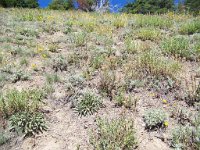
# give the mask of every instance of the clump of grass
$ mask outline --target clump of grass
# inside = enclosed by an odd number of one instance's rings
[[[52,63],[52,67],[55,72],[62,71],[66,71],[67,69],[67,62],[65,58],[61,55],[53,59],[52,60],[51,65]]]
[[[1,134],[0,132],[0,146],[6,143],[7,141],[8,143],[9,137],[9,136],[2,132]]]
[[[144,115],[144,121],[146,124],[146,128],[151,130],[156,128],[160,128],[163,127],[168,126],[167,121],[167,116],[165,112],[161,109],[151,109],[147,111],[146,111]]]
[[[60,81],[60,77],[56,74],[47,74],[46,76],[46,80],[48,84],[53,84],[51,83],[59,82]]]
[[[59,47],[58,43],[53,42],[53,43],[48,46],[49,51],[53,53],[57,53],[59,48]]]
[[[7,117],[18,112],[26,111],[30,112],[34,112],[35,111],[39,108],[39,104],[42,99],[44,96],[44,92],[40,90],[32,89],[34,90],[25,90],[19,91],[15,89],[8,91],[4,95],[0,97],[0,114],[2,114],[6,117]]]
[[[125,45],[126,51],[128,54],[133,54],[137,52],[139,48],[139,44],[137,42],[133,41],[133,39],[129,37],[126,37],[125,41]]]
[[[189,34],[199,33],[200,31],[200,21],[198,20],[195,20],[191,21],[187,23],[185,23],[180,26],[179,31],[181,34],[186,34],[191,35]]]
[[[112,94],[114,89],[116,89],[116,83],[115,85],[116,81],[116,76],[114,71],[110,71],[106,70],[102,72],[100,78],[101,81],[100,82],[99,86],[98,86],[100,91],[104,94],[105,93],[107,97],[109,97],[111,100],[113,96],[113,94]]]
[[[180,63],[179,63],[176,61],[163,57],[164,56],[157,57],[157,55],[160,55],[153,52],[146,52],[139,56],[139,62],[138,67],[145,70],[146,71],[150,73],[150,75],[161,76],[168,76],[173,78],[176,74],[180,71],[181,67]]]
[[[84,92],[86,93],[82,93],[84,94],[79,98],[76,106],[75,109],[78,113],[78,114],[82,116],[91,115],[99,110],[103,105],[103,103],[101,99],[93,93],[91,92]]]
[[[159,39],[161,34],[159,30],[158,29],[150,28],[143,28],[139,29],[139,30],[136,34],[137,38],[138,38],[145,41],[146,40],[153,40],[151,41],[158,40]]]
[[[138,18],[137,17],[135,24],[136,22],[136,26],[143,27],[158,27],[162,29],[169,28],[171,27],[173,23],[170,19],[166,18],[164,19],[163,17],[154,15],[155,16],[151,15],[152,16],[146,15],[147,16],[143,15],[139,15]]]
[[[191,52],[189,48],[189,40],[187,38],[181,37],[171,37],[173,38],[166,39],[162,42],[161,46],[163,51],[163,53],[172,55],[177,57],[177,56],[188,59],[192,59],[191,56],[192,53]]]
[[[75,45],[76,47],[80,47],[85,46],[87,39],[87,34],[83,32],[81,32],[79,33],[73,34],[72,37],[72,41]]]
[[[127,22],[127,17],[126,17],[122,15],[123,16],[116,16],[116,17],[113,22],[113,26],[115,26],[117,28],[121,28],[126,26]]]
[[[43,115],[40,113],[33,113],[25,112],[21,112],[14,115],[10,118],[10,127],[11,131],[16,131],[18,133],[23,133],[26,135],[24,136],[29,136],[40,133],[41,131],[41,133],[45,130],[47,130],[47,126],[45,125],[45,121]]]
[[[98,119],[97,122],[98,130],[98,134],[94,134],[95,132],[91,135],[90,142],[95,150],[103,150],[107,149],[111,150],[122,149],[130,150],[134,149],[137,145],[137,143],[133,121],[123,118],[117,118],[119,119],[108,120],[102,119]]]

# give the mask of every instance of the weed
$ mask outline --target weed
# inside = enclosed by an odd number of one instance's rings
[[[6,141],[7,143],[9,139],[8,135],[7,135],[4,133],[0,133],[0,146],[6,143]]]
[[[102,100],[101,101],[100,97],[96,96],[94,93],[90,92],[85,92],[79,99],[77,104],[75,108],[75,109],[78,113],[78,114],[82,116],[91,115],[99,110],[103,105]]]
[[[138,17],[136,20],[136,26],[143,27],[158,27],[162,29],[169,28],[172,26],[172,22],[171,20],[166,18],[164,20],[163,17],[159,16],[150,16],[146,15],[148,16],[141,16],[143,15],[139,16]]]
[[[191,51],[189,49],[189,40],[187,38],[181,37],[171,37],[173,38],[165,39],[161,46],[162,48],[164,53],[166,54],[170,54],[174,56],[178,56],[183,58],[184,56],[187,59],[191,59]]]
[[[98,119],[97,122],[98,130],[98,134],[94,134],[95,132],[91,135],[90,142],[95,150],[103,150],[107,149],[111,150],[122,149],[131,150],[137,146],[137,143],[133,121],[122,118],[117,118],[119,119],[113,119],[110,121],[102,119]]]
[[[11,115],[17,113],[15,112],[28,111],[33,112],[38,109],[40,101],[41,101],[44,96],[44,94],[42,91],[38,90],[23,90],[20,92],[15,89],[7,92],[0,98],[0,114],[2,114],[7,117]]]
[[[60,55],[60,56],[57,57],[53,59],[51,65],[52,63],[52,67],[55,72],[62,71],[66,71],[67,69],[67,62],[64,57]]]
[[[156,128],[160,128],[165,126],[165,124],[164,124],[167,118],[167,116],[165,112],[161,109],[151,109],[147,111],[146,111],[144,115],[144,120],[146,124],[146,128],[151,130]]]
[[[162,57],[163,56],[157,57],[157,55],[160,55],[153,52],[146,52],[139,56],[139,64],[138,68],[144,69],[146,71],[152,75],[159,76],[168,76],[173,78],[176,74],[180,71],[181,67],[180,63],[177,61],[176,61]]]
[[[191,21],[187,23],[185,23],[180,26],[179,31],[181,34],[186,34],[191,35],[189,34],[199,33],[200,31],[200,21],[198,20],[195,20]]]
[[[138,38],[145,41],[146,40],[153,40],[151,41],[159,40],[161,34],[159,30],[158,29],[150,28],[141,28],[136,34],[137,38]]]
[[[43,115],[40,113],[33,113],[25,112],[21,112],[14,115],[10,118],[10,127],[11,131],[16,131],[18,133],[24,133],[26,137],[27,136],[34,135],[39,133],[45,130],[47,130],[47,126],[45,125],[45,121]]]
[[[48,84],[53,84],[51,83],[59,82],[60,81],[60,77],[56,74],[47,74],[46,76],[46,80]]]

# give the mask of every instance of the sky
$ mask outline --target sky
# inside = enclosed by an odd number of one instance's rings
[[[117,4],[118,8],[119,8],[123,7],[127,2],[131,2],[135,0],[111,0],[110,2],[112,6],[116,6]],[[44,8],[48,6],[48,4],[52,1],[50,0],[39,0],[40,7]],[[175,0],[175,2],[176,4],[178,0]]]

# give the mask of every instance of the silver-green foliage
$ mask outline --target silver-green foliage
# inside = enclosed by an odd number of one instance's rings
[[[99,110],[103,105],[103,103],[101,99],[93,93],[91,92],[87,92],[83,93],[83,95],[80,95],[80,96],[77,103],[75,107],[75,109],[78,113],[78,114],[82,116],[91,115]]]
[[[144,115],[144,120],[146,124],[146,126],[149,130],[150,129],[161,127],[163,126],[165,121],[166,121],[167,117],[166,113],[161,109],[151,109],[147,111],[146,111]]]
[[[26,136],[31,135],[37,134],[43,131],[43,130],[47,130],[47,127],[45,123],[44,116],[40,113],[33,113],[25,112],[21,112],[14,115],[10,118],[10,126],[11,130],[15,131],[19,133],[24,133]]]

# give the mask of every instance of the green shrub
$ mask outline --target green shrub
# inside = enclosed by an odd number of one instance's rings
[[[18,133],[24,133],[26,137],[27,136],[37,134],[43,131],[43,130],[47,130],[47,127],[46,127],[44,118],[42,114],[40,113],[21,112],[14,115],[10,118],[10,125],[11,131],[16,131]]]
[[[168,54],[175,56],[179,56],[183,58],[184,56],[187,59],[191,59],[191,54],[192,54],[189,48],[189,40],[187,38],[181,37],[171,37],[173,38],[166,39],[162,42],[161,46],[163,51],[163,53]]]
[[[18,112],[26,111],[31,112],[33,112],[37,110],[39,106],[40,101],[41,101],[44,96],[44,92],[43,92],[40,90],[35,89],[33,90],[25,90],[19,91],[15,89],[7,92],[2,96],[0,98],[0,114],[2,114],[7,117]]]
[[[76,103],[75,109],[78,113],[78,114],[82,116],[91,115],[99,110],[103,105],[103,103],[101,99],[93,93],[91,92],[85,92],[78,100],[77,105]]]
[[[135,148],[137,144],[137,143],[133,121],[122,118],[117,118],[119,119],[114,119],[110,121],[102,119],[98,119],[97,122],[98,129],[97,132],[98,132],[96,135],[94,131],[92,135],[91,136],[90,141],[92,145],[95,150],[123,150],[121,149],[127,150],[131,150]]]
[[[146,124],[146,128],[151,130],[152,129],[158,128],[162,127],[167,126],[166,123],[167,116],[165,112],[161,109],[151,109],[147,111],[146,111],[144,115],[144,120]]]
[[[195,21],[191,21],[187,23],[182,24],[179,29],[179,32],[182,34],[186,34],[191,35],[189,34],[199,33],[200,31],[200,21],[198,20],[193,20]]]

